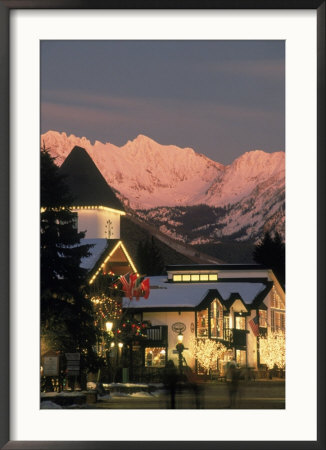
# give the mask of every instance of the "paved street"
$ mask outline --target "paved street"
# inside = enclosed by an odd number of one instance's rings
[[[235,408],[240,409],[285,409],[285,381],[265,380],[267,381],[258,381],[240,384],[235,403]],[[176,393],[175,404],[177,409],[194,409],[197,407],[207,409],[224,409],[229,408],[229,395],[226,383],[214,383],[208,382],[201,385],[197,395],[193,391],[185,390]],[[170,407],[170,398],[169,394],[162,392],[145,396],[141,394],[132,396],[123,396],[119,397],[113,396],[109,399],[101,400],[91,406],[97,409],[165,409]]]

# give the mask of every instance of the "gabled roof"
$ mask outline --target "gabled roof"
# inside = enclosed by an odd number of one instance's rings
[[[138,272],[129,254],[122,241],[117,239],[113,239],[107,240],[103,239],[103,241],[106,241],[106,246],[103,252],[99,256],[95,265],[91,269],[89,273],[90,279],[90,285],[94,282],[97,276],[102,272],[107,273],[111,272],[117,275],[121,275],[125,274],[129,272]]]
[[[95,164],[84,148],[75,146],[65,160],[59,169],[59,173],[65,176],[65,182],[68,186],[74,199],[72,203],[76,206],[103,206],[122,211],[124,211],[124,207],[104,178]]]

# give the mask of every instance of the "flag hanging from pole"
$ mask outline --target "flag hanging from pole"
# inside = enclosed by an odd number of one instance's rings
[[[257,315],[254,318],[249,321],[249,325],[250,325],[253,332],[253,333],[256,337],[259,336],[259,319]]]

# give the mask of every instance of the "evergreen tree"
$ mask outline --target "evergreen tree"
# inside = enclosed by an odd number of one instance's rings
[[[256,263],[262,264],[271,269],[272,269],[278,280],[284,289],[285,287],[285,244],[278,233],[275,232],[274,239],[269,232],[266,232],[261,242],[256,245],[253,254],[253,258]]]
[[[97,330],[94,324],[94,318],[92,304],[85,294],[85,279],[86,271],[80,267],[81,258],[88,256],[90,246],[79,244],[84,234],[77,231],[75,224],[76,217],[67,206],[72,203],[72,198],[64,182],[63,177],[58,174],[58,169],[48,151],[43,147],[41,151],[41,298],[41,333],[44,347],[63,353],[68,352],[78,352],[82,353],[81,368],[96,366],[98,360],[92,348],[97,343]]]
[[[137,265],[141,273],[149,276],[160,275],[164,273],[165,264],[161,253],[158,247],[155,242],[153,235],[150,239],[145,240],[147,241],[141,241],[138,243],[136,260],[137,258]]]

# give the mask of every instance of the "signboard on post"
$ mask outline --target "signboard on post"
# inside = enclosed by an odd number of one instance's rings
[[[67,370],[67,375],[70,376],[78,376],[80,372],[80,353],[66,353],[65,356],[66,356],[67,364],[66,368]]]
[[[58,376],[59,374],[59,357],[55,355],[53,356],[44,356],[43,359],[43,375],[46,376]]]

